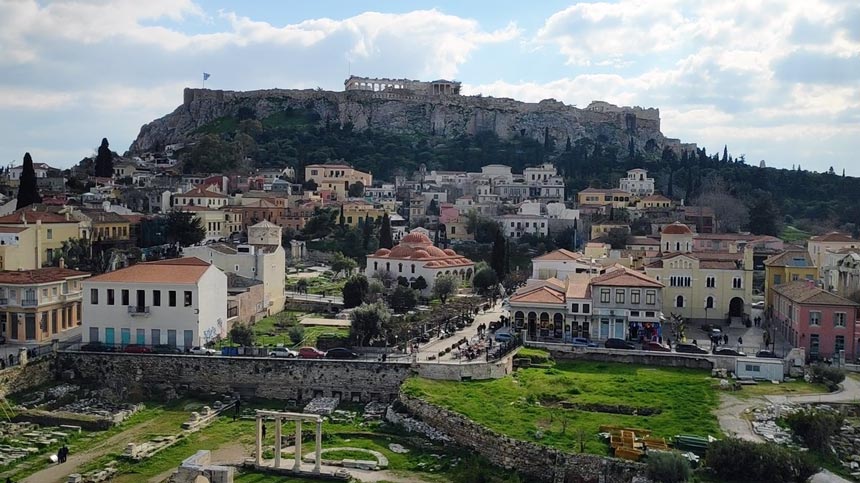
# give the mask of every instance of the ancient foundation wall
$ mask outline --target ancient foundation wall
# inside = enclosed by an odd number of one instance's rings
[[[108,385],[117,381],[133,389],[148,389],[170,386],[178,390],[227,393],[234,392],[247,396],[285,400],[307,401],[317,396],[334,397],[352,401],[389,401],[397,396],[401,384],[410,374],[410,365],[406,363],[350,361],[279,359],[273,358],[240,357],[115,354],[76,352],[60,352],[58,356],[59,370],[74,370],[76,378]]]
[[[46,383],[54,379],[55,373],[54,356],[46,356],[34,361],[30,362],[23,366],[15,366],[0,370],[0,397],[5,397],[6,395],[30,389]]]
[[[659,366],[708,370],[717,369],[735,370],[735,363],[736,357],[724,356],[668,353],[634,350],[612,350],[601,348],[575,348],[568,344],[538,343],[529,341],[524,344],[530,347],[545,349],[549,351],[553,359],[560,360],[578,360]]]
[[[401,401],[410,413],[446,435],[459,444],[480,454],[493,463],[506,469],[518,471],[527,477],[526,481],[595,483],[599,481],[609,483],[628,483],[635,477],[644,473],[645,465],[628,461],[585,454],[568,453],[534,443],[517,440],[488,429],[464,416],[410,396],[401,394]]]

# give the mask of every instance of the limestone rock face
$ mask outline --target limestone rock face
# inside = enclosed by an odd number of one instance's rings
[[[558,150],[564,149],[568,137],[572,142],[584,136],[619,146],[619,155],[626,155],[631,138],[636,149],[642,151],[650,140],[659,149],[668,146],[678,151],[695,149],[695,144],[683,144],[679,140],[667,138],[660,131],[659,110],[634,107],[620,107],[596,101],[583,110],[551,99],[533,104],[505,98],[450,95],[416,95],[408,91],[392,92],[297,90],[278,89],[241,92],[185,88],[183,104],[170,114],[144,125],[129,149],[130,154],[161,151],[168,145],[187,142],[194,137],[197,129],[221,117],[251,111],[258,120],[287,109],[310,109],[320,116],[320,123],[328,122],[343,126],[350,124],[355,130],[374,129],[406,134],[419,134],[452,137],[489,131],[504,139],[524,135],[542,142],[547,133]]]

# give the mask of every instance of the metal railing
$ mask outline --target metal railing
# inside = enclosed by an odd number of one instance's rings
[[[34,307],[38,305],[38,300],[36,299],[22,299],[20,305],[23,307]]]
[[[127,308],[129,314],[136,315],[136,314],[147,315],[150,313],[150,307],[148,306],[128,306]]]

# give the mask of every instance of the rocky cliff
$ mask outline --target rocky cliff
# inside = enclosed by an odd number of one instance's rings
[[[677,149],[695,149],[694,145],[667,138],[660,132],[659,110],[616,106],[596,101],[583,110],[554,100],[529,103],[503,98],[451,95],[419,95],[403,91],[397,92],[297,90],[276,89],[243,92],[185,88],[183,104],[170,114],[144,125],[129,149],[130,154],[162,151],[167,145],[187,142],[192,138],[196,129],[222,117],[252,112],[259,120],[284,109],[307,109],[315,111],[323,122],[349,124],[355,129],[375,129],[407,134],[419,134],[452,137],[490,131],[504,139],[522,135],[543,141],[547,133],[561,150],[569,137],[573,141],[583,137],[602,139],[621,147],[620,152],[626,153],[631,138],[637,150],[643,150],[647,144],[660,148],[667,146]]]

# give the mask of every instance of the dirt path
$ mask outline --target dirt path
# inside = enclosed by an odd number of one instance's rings
[[[155,420],[149,420],[111,437],[82,453],[71,453],[65,463],[52,465],[22,480],[21,483],[65,483],[69,474],[75,473],[78,468],[106,454],[125,448],[128,443],[136,441],[139,435],[143,433],[149,426],[153,424]]]
[[[775,404],[792,403],[792,404],[813,403],[821,402],[824,403],[844,403],[860,401],[860,382],[853,377],[849,376],[840,384],[840,389],[831,393],[789,396],[765,396],[767,400]]]
[[[762,438],[753,432],[750,422],[742,417],[746,409],[767,403],[763,399],[755,398],[744,400],[738,398],[727,394],[720,394],[721,404],[717,411],[717,415],[720,426],[725,434],[744,440],[756,442],[763,442]]]

